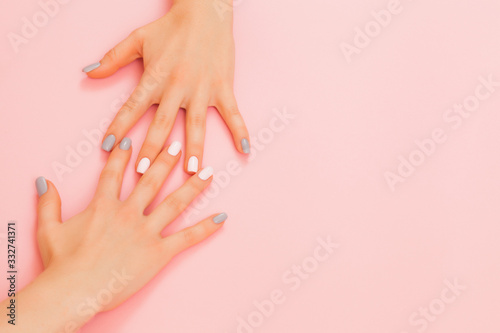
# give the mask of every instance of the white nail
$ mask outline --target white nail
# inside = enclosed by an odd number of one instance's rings
[[[137,167],[137,172],[141,174],[144,174],[149,167],[151,162],[150,161],[148,158],[142,158],[139,163]]]
[[[196,173],[198,170],[198,161],[197,157],[193,156],[189,158],[188,165],[188,172],[192,172]]]
[[[174,141],[170,146],[168,149],[168,153],[173,156],[175,156],[180,152],[181,148],[181,143],[178,141]]]
[[[212,176],[214,171],[212,167],[208,166],[209,167],[205,167],[198,175],[200,179],[205,180],[206,180]]]

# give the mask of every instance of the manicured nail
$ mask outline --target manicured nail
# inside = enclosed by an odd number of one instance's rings
[[[181,143],[178,141],[174,141],[170,146],[167,151],[170,155],[175,156],[180,152],[181,148]]]
[[[144,174],[147,170],[149,167],[151,162],[150,161],[148,158],[142,158],[139,163],[137,167],[137,172],[141,174]]]
[[[212,167],[208,166],[209,167],[205,167],[203,170],[202,169],[198,175],[200,179],[205,180],[206,180],[212,176],[214,171]]]
[[[242,149],[245,154],[249,154],[250,152],[250,148],[249,141],[245,138],[244,137],[241,141],[241,145]]]
[[[196,173],[198,170],[198,161],[197,157],[193,156],[192,155],[189,159],[188,164],[188,172],[192,172]]]
[[[102,146],[101,148],[105,151],[110,152],[114,145],[116,140],[115,136],[111,134],[112,135],[108,135],[104,141],[103,140]]]
[[[222,213],[217,215],[212,219],[214,223],[218,224],[224,222],[228,217],[229,216],[225,213]]]
[[[100,67],[101,63],[99,62],[92,64],[87,66],[82,69],[83,72],[87,73],[99,67]]]
[[[48,188],[46,180],[44,177],[38,177],[35,182],[36,187],[37,191],[39,197],[43,195],[43,194],[47,192]]]
[[[125,137],[121,142],[119,146],[120,149],[123,150],[129,150],[131,146],[131,139],[127,137]]]

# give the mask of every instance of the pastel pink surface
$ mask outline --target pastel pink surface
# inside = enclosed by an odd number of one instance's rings
[[[445,111],[474,93],[480,76],[500,79],[500,3],[496,1],[401,1],[402,11],[348,63],[339,48],[342,42],[353,44],[355,29],[374,20],[371,11],[385,9],[391,1],[283,1],[235,1],[235,36],[237,48],[235,91],[256,149],[249,160],[234,150],[230,134],[214,109],[209,114],[204,165],[212,165],[219,174],[231,164],[242,168],[210,190],[168,233],[224,210],[230,216],[221,233],[179,256],[146,287],[118,309],[97,316],[81,332],[238,332],[238,317],[250,322],[247,332],[416,332],[425,325],[409,321],[423,308],[431,307],[432,320],[428,319],[424,331],[454,333],[499,332],[500,324],[496,317],[500,292],[500,203],[500,130],[500,90],[494,93],[455,130],[443,118]],[[31,18],[41,10],[37,0],[6,2],[0,15],[1,48],[0,56],[1,162],[1,241],[4,245],[7,220],[18,220],[19,286],[26,286],[42,269],[35,240],[35,178],[41,174],[54,181],[61,195],[65,220],[86,207],[107,155],[96,144],[59,179],[53,163],[67,164],[68,150],[90,146],[84,132],[98,129],[101,122],[112,118],[121,99],[133,90],[142,72],[142,63],[136,62],[104,80],[87,79],[80,68],[99,60],[102,55],[134,29],[155,19],[169,8],[163,1],[74,0],[60,6],[59,12],[15,53],[7,38],[9,32],[20,33],[23,17]],[[383,175],[397,171],[400,155],[407,157],[418,148],[414,141],[430,138],[434,128],[441,128],[448,138],[392,192]],[[319,238],[329,237],[341,246],[317,265],[293,292],[289,271],[295,263],[310,265]],[[130,133],[136,157],[153,114],[153,108]],[[267,300],[273,290],[282,290],[284,300],[266,315],[258,315],[255,303]],[[449,303],[441,301],[448,280],[467,287]],[[186,177],[179,165],[162,192],[162,196],[181,184]],[[183,118],[179,118],[168,142],[184,139]],[[123,193],[129,193],[138,177],[130,163]],[[295,117],[286,123],[277,118],[284,110]],[[1,270],[6,271],[5,246],[1,246]]]

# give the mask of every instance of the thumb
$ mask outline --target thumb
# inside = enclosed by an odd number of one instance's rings
[[[52,182],[46,180],[44,177],[38,177],[35,183],[39,198],[38,205],[38,228],[50,227],[50,226],[61,222],[61,202],[59,194]]]
[[[141,57],[142,45],[142,39],[137,32],[134,32],[124,40],[118,44],[105,55],[100,62],[92,64],[82,69],[90,78],[102,78],[107,77],[115,73],[120,68]]]

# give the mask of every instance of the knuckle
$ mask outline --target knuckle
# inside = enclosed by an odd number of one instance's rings
[[[144,31],[145,30],[141,28],[137,28],[130,33],[129,37],[131,37],[134,41],[138,41],[142,40],[145,34]]]
[[[39,203],[39,207],[42,211],[43,210],[50,207],[52,204],[53,203],[49,200],[41,200]]]
[[[188,228],[183,231],[183,233],[184,241],[188,244],[190,245],[196,243],[198,236],[198,232],[196,228]]]
[[[171,70],[168,74],[168,79],[173,86],[180,86],[185,85],[183,84],[187,82],[187,77],[190,76],[185,74],[189,73],[189,66],[187,66],[183,64],[179,64],[179,66],[175,69]]]
[[[168,127],[171,122],[171,117],[168,115],[164,113],[156,113],[152,123],[154,126],[159,127],[163,129]]]
[[[204,126],[205,122],[205,118],[203,114],[201,113],[195,113],[189,116],[189,126],[195,127],[199,128]]]
[[[150,175],[147,174],[143,176],[140,181],[141,186],[148,188],[154,189],[158,187],[158,180]]]
[[[146,138],[146,140],[143,144],[141,151],[140,156],[144,156],[149,158],[152,161],[157,154],[161,148],[160,144],[150,138]]]
[[[168,154],[167,150],[163,150],[158,156],[156,160],[155,159],[155,163],[158,163],[164,166],[169,167],[173,164],[174,164],[174,160],[171,155]]]
[[[232,104],[228,106],[227,105],[226,109],[227,114],[231,116],[239,116],[240,114],[239,110],[237,106],[238,105]]]
[[[139,108],[140,104],[135,98],[131,97],[125,102],[121,109],[121,112],[123,116],[127,115],[131,112]]]
[[[169,195],[165,200],[165,204],[176,213],[178,213],[178,214],[185,210],[185,209],[187,206],[187,204],[183,202],[180,198],[175,195]]]
[[[86,210],[86,212],[90,214],[90,216],[97,216],[101,214],[102,212],[109,211],[110,207],[112,207],[113,203],[114,202],[105,195],[99,195],[94,198],[89,204]]]
[[[186,185],[185,189],[187,193],[190,198],[193,198],[200,194],[201,192],[204,188],[205,182],[191,181],[190,181],[186,183]]]
[[[115,47],[113,48],[107,52],[105,56],[112,62],[114,63],[118,58],[116,49]]]
[[[103,181],[121,182],[121,178],[122,177],[121,172],[118,171],[113,169],[104,169],[101,174],[100,176],[100,180]]]

